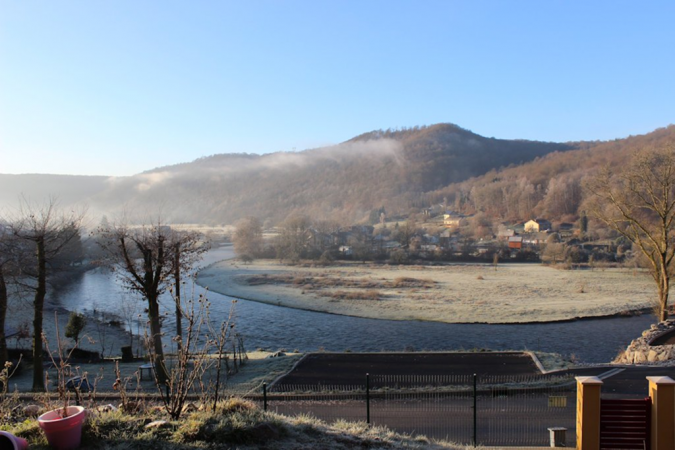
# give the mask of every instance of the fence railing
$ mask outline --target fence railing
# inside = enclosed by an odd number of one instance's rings
[[[308,414],[328,422],[339,420],[365,421],[373,425],[383,425],[399,432],[462,443],[480,445],[538,445],[545,446],[549,444],[549,427],[567,427],[567,446],[575,446],[575,432],[576,392],[573,377],[535,376],[425,376],[365,375],[362,385],[297,385],[275,384],[255,398],[267,409],[286,415]]]

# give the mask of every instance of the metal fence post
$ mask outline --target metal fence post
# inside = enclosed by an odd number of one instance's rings
[[[477,445],[477,375],[473,373],[473,446],[476,447]]]
[[[366,376],[366,407],[367,423],[369,426],[371,422],[370,417],[370,384],[369,373],[367,373]]]
[[[264,411],[267,411],[267,406],[268,408],[267,401],[267,383],[263,383],[263,406]]]

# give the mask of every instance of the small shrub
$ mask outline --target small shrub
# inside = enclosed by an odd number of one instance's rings
[[[65,329],[65,337],[72,339],[75,345],[77,345],[79,341],[79,337],[80,333],[84,330],[86,323],[86,319],[85,315],[81,313],[71,312],[68,322]]]
[[[219,414],[229,414],[235,412],[251,411],[257,409],[256,405],[252,402],[238,397],[234,397],[224,400],[217,405],[217,410]]]

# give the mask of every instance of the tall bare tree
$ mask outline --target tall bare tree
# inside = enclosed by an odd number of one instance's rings
[[[85,212],[64,211],[59,208],[57,202],[52,199],[41,205],[34,204],[24,199],[21,203],[17,217],[13,220],[10,226],[13,235],[34,251],[33,265],[22,267],[21,279],[29,280],[23,287],[32,290],[34,294],[33,307],[34,311],[33,330],[33,381],[32,390],[37,392],[45,390],[42,368],[43,350],[42,345],[44,301],[47,293],[47,277],[53,269],[52,263],[62,250],[74,239],[79,238],[79,231]]]
[[[4,367],[5,363],[8,359],[5,329],[5,323],[8,306],[8,278],[11,274],[16,273],[18,268],[17,263],[16,240],[12,234],[10,228],[0,222],[0,367]]]
[[[32,262],[31,256],[28,251],[28,247],[13,235],[11,227],[7,224],[0,222],[0,367],[4,367],[8,357],[5,330],[6,319],[9,303],[9,291],[10,287],[17,288],[19,284],[19,279],[22,269]]]
[[[6,278],[5,273],[9,264],[2,249],[0,251],[0,361],[1,367],[4,367],[8,357],[5,329],[5,323],[8,305],[8,296]],[[0,236],[0,246],[2,243],[2,236]]]
[[[657,307],[659,320],[666,320],[668,316],[668,300],[670,285],[670,279],[673,274],[673,258],[675,254],[675,234],[673,229],[675,217],[675,143],[664,147],[643,149],[635,153],[630,163],[623,169],[615,172],[608,168],[584,184],[589,196],[589,203],[591,214],[630,240],[649,262],[650,272],[657,285],[658,297]]]
[[[150,324],[150,336],[158,379],[162,383],[166,381],[168,374],[164,362],[159,304],[160,297],[170,286],[176,305],[176,317],[177,335],[182,337],[182,317],[181,294],[182,274],[192,268],[209,247],[200,233],[175,230],[159,221],[149,226],[131,227],[124,224],[102,226],[99,230],[99,244],[106,254],[106,263],[129,289],[140,293],[148,302],[148,317]]]
[[[171,256],[171,270],[173,281],[173,296],[176,306],[175,310],[176,318],[176,333],[179,338],[178,342],[181,346],[183,331],[182,322],[183,310],[181,299],[182,274],[193,269],[202,256],[210,247],[203,234],[198,232],[172,229],[168,246]]]
[[[128,289],[138,292],[147,300],[148,308],[148,317],[150,324],[150,341],[153,347],[154,365],[158,380],[163,384],[169,378],[164,361],[159,305],[159,296],[166,291],[167,281],[172,273],[172,262],[169,248],[170,244],[170,228],[163,225],[158,221],[155,225],[133,228],[125,224],[110,224],[99,229],[99,237],[98,242],[106,255],[104,264],[111,268]]]

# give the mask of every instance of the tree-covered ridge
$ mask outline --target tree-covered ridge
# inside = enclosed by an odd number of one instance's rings
[[[584,193],[582,187],[582,181],[604,167],[619,168],[628,164],[632,155],[640,149],[664,147],[675,142],[675,126],[671,125],[648,134],[605,142],[590,142],[571,144],[578,149],[564,152],[553,152],[523,164],[489,171],[483,175],[466,180],[429,193],[429,202],[440,202],[445,201],[457,209],[469,213],[481,213],[493,217],[516,220],[524,220],[531,217],[542,216],[555,220],[569,221],[574,220],[584,208]]]
[[[265,224],[276,225],[293,213],[349,224],[367,220],[373,210],[384,207],[388,216],[405,216],[414,210],[440,204],[465,213],[482,213],[490,217],[519,220],[541,215],[553,220],[572,220],[577,216],[583,197],[580,187],[586,173],[606,164],[621,165],[637,147],[674,139],[675,127],[664,128],[645,135],[607,142],[557,143],[486,138],[451,123],[394,130],[378,130],[363,134],[338,145],[297,152],[280,152],[264,155],[240,154],[221,154],[200,158],[192,162],[156,168],[130,177],[77,177],[33,175],[0,175],[1,203],[14,199],[27,190],[30,197],[41,198],[56,194],[64,204],[76,200],[88,202],[92,213],[115,214],[121,211],[159,211],[171,222],[193,222],[215,224],[233,224],[242,217],[256,216]]]
[[[449,123],[394,131],[376,131],[362,135],[338,145],[299,152],[283,152],[264,155],[235,154],[209,156],[189,163],[155,169],[117,182],[94,199],[109,208],[114,208],[120,197],[131,198],[143,208],[168,198],[168,206],[175,212],[177,221],[206,221],[212,223],[233,223],[242,217],[253,216],[276,223],[295,212],[346,223],[362,220],[374,208],[384,207],[392,213],[406,214],[411,207],[426,206],[425,193],[503,166],[525,162],[554,151],[565,151],[576,147],[572,145],[526,141],[511,141],[483,137]]]

